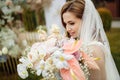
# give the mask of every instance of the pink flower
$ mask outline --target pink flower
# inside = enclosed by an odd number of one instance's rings
[[[71,40],[69,40],[65,43],[64,43],[63,47],[65,55],[66,54],[71,55],[71,54],[75,56],[76,57],[74,57],[70,60],[67,61],[69,65],[69,70],[67,69],[61,69],[60,72],[63,79],[64,80],[75,80],[73,79],[80,80],[85,80],[85,77],[83,72],[81,68],[80,67],[79,63],[78,63],[77,59],[79,59],[80,54],[79,50],[81,45],[81,41],[79,40],[69,39]]]
[[[77,40],[71,39],[70,40],[65,43],[64,43],[63,47],[64,51],[64,53],[68,54],[72,54],[79,50],[81,45],[81,40]]]
[[[74,55],[77,60],[79,59],[80,55],[80,51],[79,51],[81,44],[81,40],[77,40],[71,39],[70,40],[65,43],[64,43],[63,47],[65,55],[66,54],[70,54]]]
[[[65,69],[61,69],[60,72],[63,79],[64,80],[74,80],[72,79],[81,80],[85,80],[85,76],[84,73],[80,67],[79,62],[76,60],[79,60],[80,56],[81,55],[84,60],[84,62],[88,65],[89,69],[99,69],[98,65],[96,63],[93,58],[89,56],[85,53],[84,52],[80,52],[80,50],[79,50],[81,46],[81,42],[82,44],[81,40],[77,40],[71,39],[69,40],[65,43],[64,43],[63,47],[65,55],[66,54],[71,55],[71,54],[75,56],[75,57],[68,61],[67,61],[69,65],[70,69],[69,70]]]

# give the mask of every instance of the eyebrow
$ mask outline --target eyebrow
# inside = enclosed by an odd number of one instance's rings
[[[66,23],[70,23],[74,21],[69,21]]]

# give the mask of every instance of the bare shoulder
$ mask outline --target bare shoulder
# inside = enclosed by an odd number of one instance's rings
[[[105,56],[105,55],[103,47],[95,45],[90,46],[88,47],[94,51],[92,51],[93,57],[102,59],[104,62]]]

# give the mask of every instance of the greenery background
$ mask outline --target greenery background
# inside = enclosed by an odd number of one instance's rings
[[[111,52],[115,61],[116,65],[118,69],[120,75],[120,28],[113,28],[108,32],[106,32],[106,33],[108,37],[109,43],[110,41]]]

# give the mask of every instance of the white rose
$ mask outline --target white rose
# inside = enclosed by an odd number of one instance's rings
[[[5,54],[9,53],[8,52],[8,49],[5,47],[2,48],[2,53]]]

